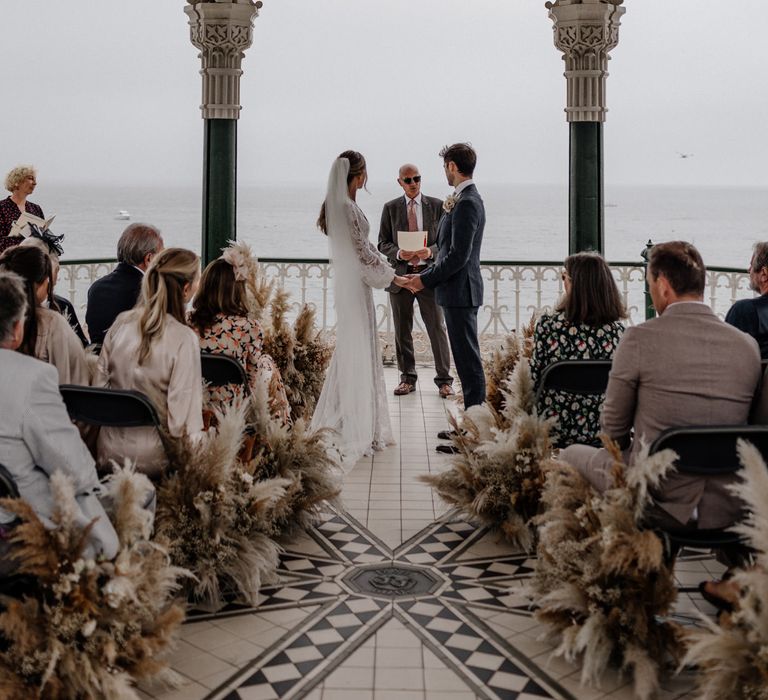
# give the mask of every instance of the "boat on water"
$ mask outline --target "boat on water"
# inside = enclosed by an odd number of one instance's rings
[[[116,220],[130,220],[131,217],[129,212],[126,210],[119,210],[116,216],[115,217]]]

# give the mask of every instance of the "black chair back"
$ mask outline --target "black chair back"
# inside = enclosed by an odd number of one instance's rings
[[[671,428],[664,431],[655,439],[650,448],[651,454],[667,449],[672,449],[680,456],[675,464],[678,472],[692,475],[707,476],[732,474],[741,469],[737,449],[737,440],[741,438],[753,443],[768,464],[768,426],[743,425],[739,426],[702,426]],[[724,548],[745,557],[749,551],[742,542],[741,536],[726,529],[700,529],[681,527],[677,528],[665,527],[655,528],[665,541],[668,558],[672,558],[681,547],[705,548],[713,549]]]
[[[663,431],[653,442],[650,449],[651,454],[667,449],[673,449],[679,456],[676,466],[678,472],[695,475],[725,475],[737,472],[741,467],[736,446],[737,440],[741,438],[754,444],[763,457],[768,463],[768,426],[748,425],[738,426],[703,426],[672,428]]]
[[[562,391],[574,394],[593,395],[604,394],[608,383],[608,379],[612,364],[611,360],[583,359],[579,360],[561,360],[551,364],[544,369],[539,384],[536,395],[536,404],[538,405],[545,391]]]
[[[0,464],[0,498],[19,498],[20,496],[16,483],[8,469],[2,464]]]
[[[248,378],[242,365],[234,358],[227,355],[203,352],[201,355],[201,364],[202,378],[212,386],[222,386],[230,384],[235,384],[243,386],[247,394],[249,387]]]
[[[60,385],[60,391],[70,418],[91,425],[111,427],[133,427],[152,426],[159,427],[160,423],[156,409],[148,397],[140,392],[107,388],[100,388],[71,385]]]

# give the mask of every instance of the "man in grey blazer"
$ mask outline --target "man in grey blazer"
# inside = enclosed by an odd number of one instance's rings
[[[700,425],[735,425],[747,423],[751,404],[760,380],[761,369],[758,345],[754,339],[720,320],[703,300],[706,270],[698,251],[689,243],[677,241],[656,245],[651,251],[647,272],[650,291],[658,317],[626,330],[615,352],[601,418],[602,430],[620,445],[630,466],[639,451],[641,438],[649,444],[666,428]],[[696,525],[701,528],[727,527],[739,519],[741,503],[726,490],[731,477],[700,477],[674,473],[665,479],[654,494],[655,507],[651,517],[670,525]],[[600,492],[611,487],[611,458],[605,450],[575,444],[560,452],[560,459],[572,465]]]
[[[383,206],[378,242],[378,250],[386,255],[398,276],[426,271],[433,265],[437,250],[437,227],[442,211],[442,200],[421,194],[421,176],[417,167],[411,164],[404,164],[399,170],[397,181],[405,194],[388,202]],[[435,363],[436,374],[434,379],[441,397],[445,398],[453,394],[450,370],[450,353],[442,311],[435,301],[433,289],[423,289],[415,295],[393,283],[388,288],[394,328],[396,352],[401,381],[394,391],[394,395],[404,395],[414,391],[417,375],[412,334],[414,306],[414,297],[418,302],[420,313],[429,338]],[[427,231],[426,244],[423,249],[416,251],[401,250],[398,244],[397,232],[412,231]]]
[[[89,535],[85,556],[90,557],[101,554],[110,559],[117,554],[119,543],[115,532],[98,498],[100,487],[93,458],[70,419],[59,391],[58,374],[54,366],[15,351],[22,342],[26,298],[23,280],[13,273],[0,272],[0,461],[9,471],[22,498],[28,502],[47,527],[53,527],[51,519],[55,508],[49,478],[58,470],[70,478],[79,509],[76,515],[77,523],[83,528],[94,518],[98,518]],[[13,521],[13,515],[0,508],[0,525]]]

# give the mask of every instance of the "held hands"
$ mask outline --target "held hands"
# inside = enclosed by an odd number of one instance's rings
[[[394,280],[397,285],[414,293],[414,294],[424,289],[424,285],[421,281],[420,275],[416,274],[411,274],[404,276],[395,276]]]

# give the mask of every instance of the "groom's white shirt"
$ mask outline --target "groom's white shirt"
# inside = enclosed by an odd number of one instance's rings
[[[458,195],[465,189],[474,183],[471,178],[464,181],[455,187],[454,194]]]

